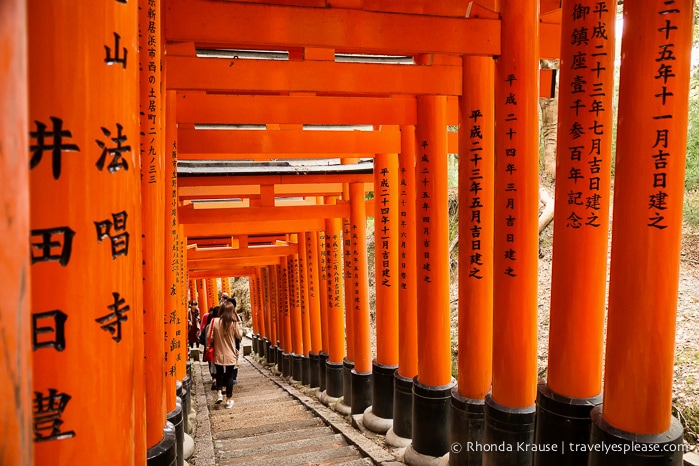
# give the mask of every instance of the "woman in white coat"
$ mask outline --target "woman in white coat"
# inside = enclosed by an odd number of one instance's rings
[[[239,351],[236,347],[236,339],[241,339],[243,330],[241,321],[238,315],[235,311],[235,305],[230,301],[225,301],[221,304],[219,317],[214,319],[212,323],[213,327],[213,343],[215,350],[214,363],[216,367],[216,380],[218,392],[216,403],[223,403],[223,394],[222,392],[224,385],[226,389],[226,403],[225,407],[229,409],[233,407],[232,393],[238,360]]]

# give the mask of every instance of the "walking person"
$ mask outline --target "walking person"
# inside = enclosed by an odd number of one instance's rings
[[[210,308],[208,313],[204,315],[201,326],[200,338],[200,342],[203,346],[205,351],[209,344],[208,340],[212,334],[210,324],[219,314],[220,306],[216,306]],[[211,376],[212,382],[211,390],[217,390],[216,377],[216,367],[213,361],[208,361],[209,371]]]
[[[233,387],[236,373],[239,351],[236,347],[236,339],[242,338],[242,324],[235,310],[234,304],[230,301],[225,301],[220,305],[219,317],[212,319],[211,324],[213,327],[213,342],[215,350],[214,362],[216,369],[216,381],[218,392],[216,404],[223,402],[223,395],[222,390],[225,385],[226,397],[226,402],[225,407],[228,409],[232,408],[234,403],[232,396]]]
[[[200,329],[200,324],[199,309],[196,302],[194,302],[189,310],[188,315],[188,333],[189,347],[195,349],[193,348],[198,348],[199,343]]]

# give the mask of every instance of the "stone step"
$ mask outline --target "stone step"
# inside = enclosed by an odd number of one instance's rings
[[[201,405],[208,413],[208,423],[210,427],[210,437],[211,460],[204,460],[205,464],[265,466],[270,465],[312,465],[317,466],[334,465],[361,466],[375,464],[370,458],[363,458],[364,454],[353,444],[349,443],[346,434],[335,426],[330,427],[327,420],[310,408],[306,396],[294,396],[255,363],[241,357],[239,366],[238,383],[233,390],[234,407],[225,410],[225,403],[216,404],[217,391],[209,390],[211,382],[206,365],[199,365],[199,388],[204,391]],[[199,463],[195,457],[195,465]]]
[[[313,427],[301,428],[282,431],[277,431],[264,434],[247,437],[236,438],[234,446],[239,449],[249,448],[258,444],[258,443],[269,444],[284,443],[291,440],[301,438],[315,438],[335,434],[328,426],[315,426]]]
[[[301,428],[310,427],[315,427],[323,423],[317,419],[303,419],[290,422],[285,422],[284,425],[274,424],[268,424],[263,426],[246,428],[247,429],[235,429],[224,431],[216,432],[216,429],[212,426],[214,439],[235,438],[243,438],[261,434],[285,431]]]
[[[307,448],[303,451],[279,452],[275,455],[267,455],[263,458],[244,458],[242,462],[237,459],[220,459],[219,464],[222,466],[244,464],[248,466],[258,466],[281,465],[290,466],[316,464],[328,464],[328,462],[338,458],[346,458],[354,452],[358,459],[360,456],[356,449],[351,446],[333,447],[332,446],[316,451],[309,451]]]
[[[352,456],[346,457],[337,458],[332,461],[323,463],[323,466],[329,465],[348,466],[363,466],[372,465],[376,464],[368,457],[357,458],[353,455]]]
[[[311,438],[298,437],[294,439],[290,439],[282,443],[259,443],[256,445],[241,449],[235,441],[221,442],[222,446],[221,453],[219,457],[223,460],[236,459],[244,460],[284,457],[298,453],[307,453],[319,451],[327,449],[336,449],[347,445],[341,435],[337,434],[330,434],[319,437]],[[224,445],[229,442],[233,445]]]

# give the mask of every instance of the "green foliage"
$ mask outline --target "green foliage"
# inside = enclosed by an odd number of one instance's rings
[[[458,167],[459,163],[458,154],[448,154],[448,188],[458,188]]]
[[[683,213],[685,222],[690,225],[699,226],[699,189],[695,189],[693,190],[687,190],[685,193],[684,211]]]
[[[691,81],[688,121],[688,130],[687,149],[686,164],[685,189],[694,189],[699,188],[699,69],[695,69]]]

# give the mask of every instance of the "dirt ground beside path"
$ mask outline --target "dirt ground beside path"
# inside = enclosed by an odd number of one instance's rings
[[[673,413],[682,423],[685,428],[685,440],[691,450],[699,450],[699,235],[699,226],[692,227],[685,225],[683,233],[678,298],[673,397]],[[545,378],[547,358],[551,271],[552,242],[551,238],[552,230],[550,225],[542,235],[539,266],[539,373],[541,378]]]

